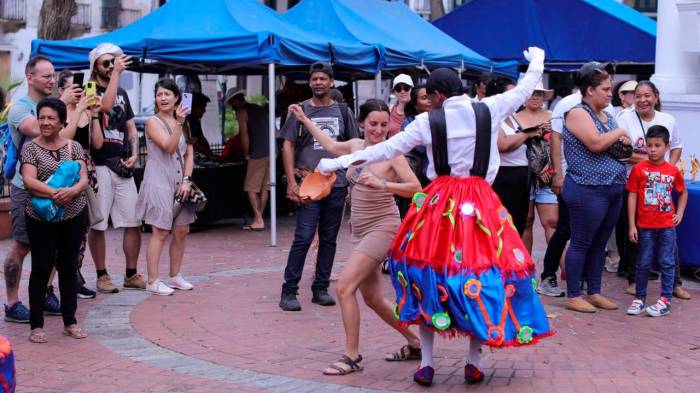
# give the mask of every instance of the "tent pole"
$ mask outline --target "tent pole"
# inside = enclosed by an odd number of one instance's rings
[[[268,92],[269,96],[268,100],[269,104],[268,110],[269,134],[269,166],[270,208],[271,230],[271,246],[277,246],[277,209],[276,186],[276,144],[275,106],[276,108],[275,99],[275,64],[271,62],[268,66]]]
[[[377,99],[381,99],[381,88],[382,74],[381,70],[380,70],[375,73],[375,98]]]

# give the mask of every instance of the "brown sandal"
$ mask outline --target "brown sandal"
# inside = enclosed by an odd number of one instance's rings
[[[415,348],[407,344],[402,346],[399,351],[389,354],[385,358],[386,361],[401,361],[420,360],[422,356],[421,348]]]
[[[87,337],[88,335],[83,329],[76,325],[73,325],[73,327],[65,327],[63,333],[65,335],[75,339],[83,339]]]
[[[362,366],[359,364],[363,359],[361,355],[358,355],[358,358],[354,360],[350,359],[347,355],[343,355],[340,360],[332,364],[327,368],[323,372],[324,375],[340,376],[363,370]]]
[[[48,342],[48,338],[46,334],[43,330],[39,328],[40,329],[35,329],[31,331],[29,338],[28,338],[30,342],[35,343],[46,343]]]

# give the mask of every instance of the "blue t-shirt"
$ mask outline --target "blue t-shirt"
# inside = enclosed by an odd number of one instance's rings
[[[564,126],[563,140],[565,153],[568,164],[567,176],[571,177],[576,184],[583,185],[594,186],[618,184],[626,184],[626,166],[606,151],[599,153],[595,153],[590,150]],[[589,107],[582,103],[574,107],[586,109],[593,120],[599,134],[607,133],[617,128],[617,124],[611,115],[606,112],[607,116],[607,125],[603,125],[599,119],[592,112]]]
[[[18,128],[23,121],[30,117],[36,117],[36,108],[38,103],[33,100],[28,96],[24,96],[14,103],[10,109],[7,120],[9,129],[11,134],[12,141],[19,155],[22,149],[21,145],[23,136]],[[15,175],[11,181],[11,184],[19,188],[25,189],[20,172],[20,161],[18,158]],[[25,143],[31,140],[30,138],[24,138],[24,143]]]

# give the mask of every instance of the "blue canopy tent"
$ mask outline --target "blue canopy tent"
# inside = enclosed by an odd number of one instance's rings
[[[418,16],[401,1],[363,0],[303,0],[283,15],[284,20],[318,36],[334,41],[341,40],[383,48],[385,62],[383,69],[396,69],[420,66],[466,68],[484,71],[492,71],[513,76],[517,74],[515,62],[496,63],[454,40]]]
[[[81,39],[57,41],[36,40],[32,41],[32,55],[42,54],[49,57],[57,68],[89,69],[88,52],[101,43],[110,42],[119,46],[128,54],[141,59],[132,69],[136,71],[149,72],[216,74],[226,74],[251,72],[264,73],[266,67],[269,80],[269,111],[270,157],[275,158],[275,123],[274,119],[275,97],[275,67],[308,65],[315,61],[324,60],[346,67],[367,72],[375,72],[382,67],[382,53],[380,48],[345,41],[341,39],[330,41],[319,38],[296,27],[286,24],[276,12],[255,0],[211,0],[201,3],[184,0],[170,0],[163,6],[125,27],[103,35]],[[274,180],[271,184],[271,244],[276,245],[276,189]],[[270,179],[276,179],[276,159],[270,159]]]
[[[166,4],[131,24],[106,34],[82,39],[59,41],[36,40],[32,41],[32,54],[42,54],[50,57],[57,68],[88,68],[88,52],[103,41],[118,44],[127,54],[146,60],[137,70],[151,72],[193,72],[203,74],[228,74],[264,70],[270,62],[282,66],[303,66],[319,60],[329,61],[348,68],[373,73],[382,67],[382,52],[376,47],[338,40],[332,42],[285,23],[275,11],[254,0],[208,0],[205,4],[185,0],[170,0]]]
[[[524,47],[535,45],[546,50],[546,69],[568,70],[588,61],[603,61],[621,64],[653,64],[655,59],[656,21],[625,5],[613,0],[474,0],[434,21],[434,25],[461,43],[494,60],[502,61],[515,60],[523,64],[522,51]]]

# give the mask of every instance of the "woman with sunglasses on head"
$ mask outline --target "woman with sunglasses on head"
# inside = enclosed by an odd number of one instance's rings
[[[84,152],[79,143],[65,138],[60,134],[66,121],[66,105],[58,99],[49,97],[42,100],[37,104],[37,118],[40,130],[39,136],[23,145],[21,157],[21,172],[26,190],[34,198],[48,198],[57,206],[62,207],[63,213],[54,213],[51,217],[47,217],[44,211],[36,208],[33,199],[26,204],[27,229],[32,255],[32,267],[29,282],[30,314],[31,333],[28,339],[34,343],[46,343],[48,339],[43,329],[44,323],[43,317],[46,287],[51,271],[55,267],[59,277],[61,308],[64,326],[64,335],[77,339],[88,337],[76,321],[78,262],[80,246],[88,225],[85,191],[88,186]],[[76,169],[75,180],[69,187],[53,187],[47,184],[63,165],[70,162],[79,164]]]
[[[323,371],[325,375],[343,375],[361,370],[362,357],[359,353],[359,340],[360,318],[356,292],[360,291],[366,304],[388,324],[398,331],[398,324],[389,301],[384,297],[379,274],[380,265],[400,224],[399,214],[393,196],[411,197],[422,188],[403,155],[384,162],[350,168],[346,174],[351,185],[351,208],[352,236],[355,247],[337,284],[337,293],[346,335],[346,348],[343,357]],[[361,105],[358,120],[364,127],[364,139],[352,139],[348,141],[336,142],[314,124],[297,104],[288,108],[310,131],[325,150],[335,155],[349,154],[380,143],[387,138],[390,114],[388,106],[381,100],[371,99]],[[407,342],[400,350],[385,357],[389,361],[417,360],[421,357],[420,343],[416,334],[409,330],[402,330],[402,334]]]
[[[190,110],[180,106],[181,94],[177,85],[172,79],[162,78],[155,85],[154,92],[156,108],[156,115],[147,120],[145,129],[148,157],[136,205],[136,216],[152,227],[153,231],[147,250],[147,268],[148,276],[146,290],[157,295],[173,295],[174,289],[185,290],[193,290],[193,285],[184,279],[180,272],[185,250],[185,243],[190,224],[195,221],[194,208],[186,203],[181,203],[176,200],[187,199],[191,191],[191,178],[194,164],[193,159],[193,145],[188,130],[184,128],[186,116]],[[158,266],[163,247],[169,235],[172,235],[169,252],[170,258],[169,280],[166,284],[159,279]]]
[[[523,241],[529,252],[532,252],[533,236],[533,226],[536,207],[540,222],[544,230],[546,242],[548,243],[556,228],[558,217],[558,204],[556,196],[552,191],[550,187],[553,177],[553,167],[550,152],[545,150],[535,150],[535,153],[528,158],[530,172],[528,213],[523,236]],[[525,104],[523,110],[519,111],[514,117],[519,126],[525,129],[536,126],[537,134],[537,139],[531,140],[531,144],[544,140],[542,146],[549,144],[551,133],[551,112],[544,108],[544,102],[548,101],[553,95],[553,90],[545,89],[540,82],[532,95]]]
[[[85,154],[87,172],[89,184],[95,194],[98,192],[97,181],[94,164],[90,156],[90,147],[91,143],[97,146],[101,146],[103,137],[101,132],[90,133],[90,128],[100,129],[100,125],[98,115],[101,105],[99,97],[89,98],[83,94],[66,97],[67,92],[73,84],[73,73],[68,70],[64,70],[59,73],[57,81],[58,92],[60,96],[65,97],[67,110],[67,125],[61,132],[62,137],[75,140],[81,145]],[[85,286],[86,281],[80,272],[87,246],[88,227],[82,240],[80,248],[78,271],[78,297],[86,299],[95,297],[96,293]],[[73,87],[82,89],[82,85]]]
[[[601,295],[602,272],[605,261],[605,246],[620,215],[626,178],[625,165],[607,150],[616,143],[630,145],[625,129],[619,128],[613,117],[605,110],[612,98],[611,67],[595,62],[583,64],[575,76],[582,98],[582,102],[565,114],[563,138],[568,167],[562,195],[570,214],[571,242],[566,255],[567,299],[566,308],[574,311],[592,313],[598,309],[613,310],[619,308],[615,303]],[[587,282],[587,296],[582,296],[580,282],[585,267]]]
[[[411,100],[411,92],[414,86],[414,84],[411,77],[405,74],[398,74],[393,80],[392,85],[392,89],[397,98],[397,103],[391,109],[390,116],[389,129],[387,137],[389,138],[402,130],[404,121],[406,118],[406,114],[405,110],[407,105]]]
[[[627,175],[634,164],[648,159],[646,140],[646,132],[651,126],[658,125],[664,126],[670,133],[670,152],[668,156],[668,162],[673,165],[677,165],[682,153],[682,143],[676,120],[672,115],[661,111],[659,91],[654,83],[645,80],[637,83],[634,90],[634,107],[621,113],[617,120],[620,127],[626,130],[633,147],[633,155],[627,163]],[[629,285],[625,293],[635,295],[635,283],[637,252],[637,244],[630,241],[628,235],[627,198],[628,193],[625,189],[624,206],[618,226],[617,240],[619,248],[624,251],[620,253],[622,267],[627,274]],[[681,287],[682,283],[680,276],[679,258],[676,249],[676,266],[674,283],[673,296],[686,300],[691,298],[690,294]]]

